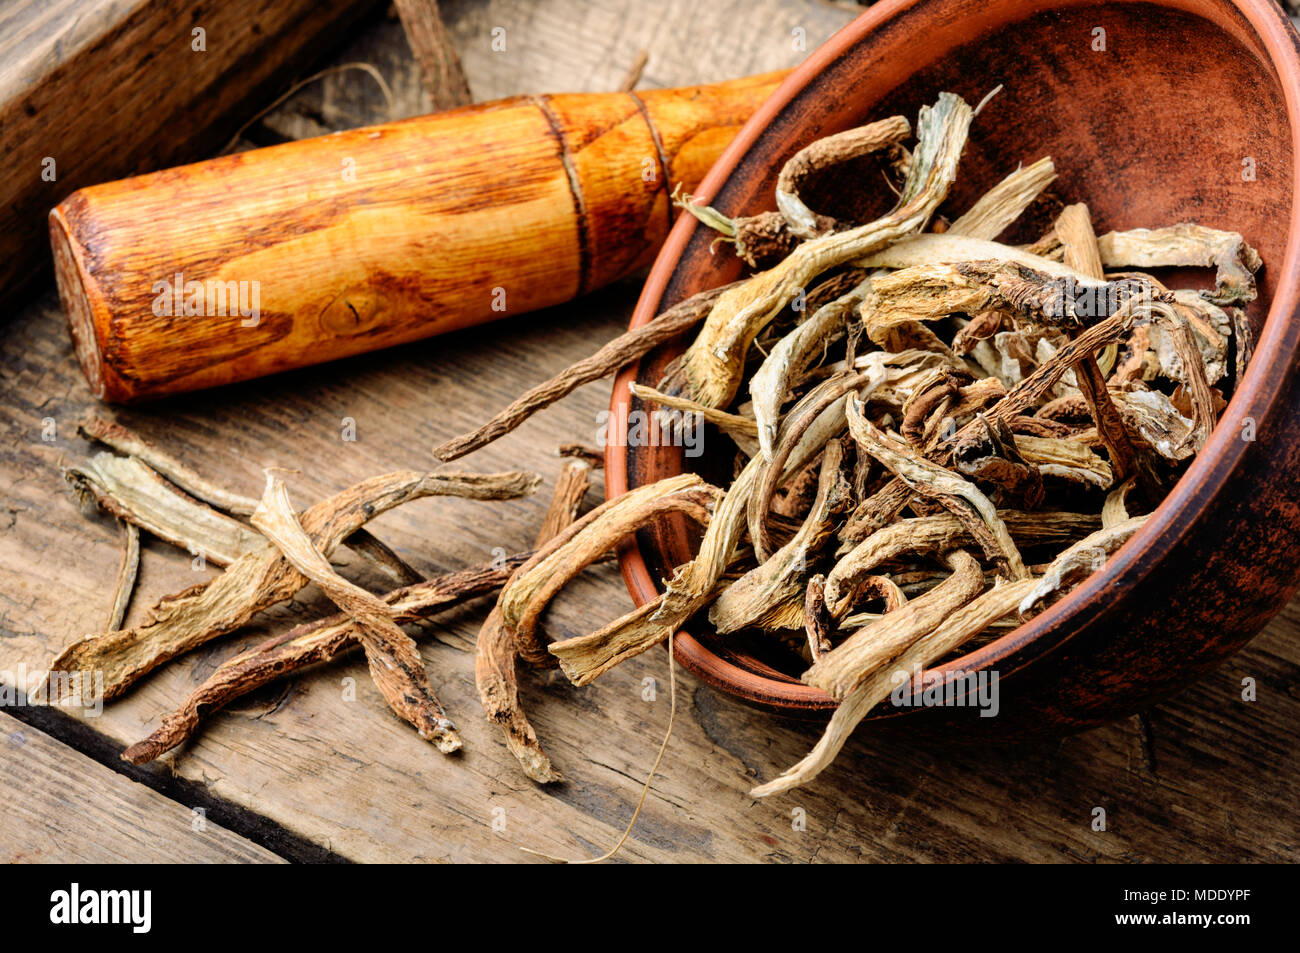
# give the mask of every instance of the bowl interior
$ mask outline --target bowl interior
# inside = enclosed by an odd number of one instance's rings
[[[1292,137],[1282,82],[1254,25],[1237,4],[1207,0],[1155,3],[1090,3],[1017,0],[891,0],[875,7],[814,55],[765,110],[706,179],[702,197],[730,216],[775,208],[771,191],[787,157],[814,139],[898,113],[915,122],[918,108],[948,90],[975,104],[997,84],[1003,87],[975,120],[953,190],[941,211],[953,218],[1018,165],[1051,155],[1059,173],[1052,190],[1065,202],[1086,201],[1098,232],[1188,221],[1241,232],[1263,257],[1258,299],[1248,313],[1259,338],[1287,246],[1292,204]],[[678,642],[680,660],[707,680],[752,702],[787,709],[832,707],[832,701],[730,639],[720,639],[697,621]],[[740,277],[741,263],[724,247],[711,254],[711,231],[682,222],[656,265],[634,324],[694,293]],[[624,571],[638,603],[654,596],[646,580],[660,580],[692,556],[693,538],[683,520],[667,519],[637,537],[642,571]],[[691,467],[726,481],[729,474],[708,473],[730,460],[687,461],[679,447],[628,448],[627,486],[642,485]],[[894,203],[879,175],[859,174],[817,184],[827,194],[856,193],[863,213],[879,214]],[[635,380],[654,386],[686,341],[676,341],[648,356],[635,371]],[[1037,238],[1047,221],[1025,221],[1002,238],[1014,242]],[[1213,275],[1205,268],[1181,286],[1208,287]]]

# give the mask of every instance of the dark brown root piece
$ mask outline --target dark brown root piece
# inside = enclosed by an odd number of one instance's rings
[[[308,668],[347,655],[360,647],[353,619],[341,613],[323,619],[303,624],[271,638],[222,663],[178,708],[163,717],[162,725],[147,738],[129,747],[121,757],[135,765],[148,762],[189,739],[204,718],[234,700],[264,685]],[[526,553],[507,557],[504,561],[445,574],[383,595],[397,623],[415,622],[499,589],[513,571],[531,555]]]
[[[825,575],[819,574],[809,579],[805,593],[804,609],[805,629],[810,653],[814,662],[821,658],[822,654],[831,650],[830,635],[834,627],[834,621],[827,608],[825,600]]]
[[[642,327],[627,332],[602,347],[594,354],[573,365],[558,375],[526,392],[480,428],[435,447],[432,454],[440,460],[451,461],[489,444],[519,426],[534,413],[558,401],[580,386],[605,377],[643,356],[660,344],[689,329],[704,319],[718,297],[732,286],[728,285],[700,293],[672,307]]]

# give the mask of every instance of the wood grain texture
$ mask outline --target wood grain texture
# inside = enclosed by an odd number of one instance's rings
[[[256,110],[325,49],[371,4],[373,0],[248,0],[208,5],[185,0],[52,0],[48,2],[12,2],[0,7],[0,150],[10,171],[0,183],[0,295],[12,302],[26,284],[48,272],[48,259],[43,250],[46,212],[72,191],[90,184],[190,160],[218,148]],[[203,50],[195,50],[197,29],[201,29]]]
[[[60,292],[88,379],[101,398],[114,402],[142,400],[236,381],[415,340],[487,320],[558,304],[647,264],[671,226],[669,191],[679,183],[689,191],[741,125],[774,88],[780,76],[768,74],[702,89],[693,87],[650,94],[617,93],[522,97],[251,151],[77,191],[51,213],[50,228]]]
[[[862,732],[818,782],[788,798],[755,803],[747,792],[805,755],[820,726],[764,716],[682,675],[676,731],[640,821],[620,859],[631,861],[1300,861],[1300,773],[1294,753],[1300,712],[1300,603],[1293,605],[1241,654],[1153,713],[1156,765],[1149,768],[1134,727],[1119,723],[1068,739],[1002,748]],[[467,747],[456,759],[439,755],[387,711],[358,660],[324,668],[241,699],[143,777],[184,781],[212,798],[356,860],[528,860],[516,843],[574,857],[599,853],[616,839],[632,810],[667,718],[666,657],[649,651],[580,691],[558,676],[522,672],[523,705],[567,783],[542,789],[523,778],[495,728],[481,717],[473,677],[472,642],[488,606],[480,603],[416,629],[432,682],[462,731]],[[396,466],[424,466],[430,445],[471,428],[518,394],[623,331],[640,287],[625,280],[576,303],[380,353],[126,412],[123,421],[238,493],[256,494],[264,464],[300,467],[287,481],[301,505]],[[78,370],[53,293],[17,315],[0,349],[0,674],[47,661],[69,642],[100,625],[111,598],[121,542],[114,520],[81,515],[58,480],[57,464],[81,460],[91,448],[75,435],[75,423],[94,402]],[[682,33],[688,4],[626,5],[626,18],[606,16],[613,3],[556,3],[564,17],[546,25],[552,4],[494,3],[443,3],[474,88],[486,97],[560,85],[556,71],[571,68],[570,89],[605,80],[593,65],[645,46],[653,51],[646,75],[667,86],[719,77],[703,51],[715,43],[739,73],[784,66],[790,22],[809,23],[809,48],[821,38],[810,25],[851,15],[833,6],[796,2],[763,5],[778,36],[768,42],[748,3],[719,3],[700,8],[712,37]],[[535,498],[499,504],[427,499],[379,517],[373,529],[421,572],[456,569],[530,546],[561,466],[554,449],[562,443],[594,443],[610,387],[593,383],[464,462],[477,470],[531,468],[547,476]],[[177,660],[80,728],[119,748],[144,736],[223,659],[256,640],[332,610],[311,588],[237,635]],[[580,635],[632,606],[616,569],[597,567],[562,592],[545,620],[552,637]],[[147,540],[129,625],[158,597],[196,581],[188,557]],[[462,37],[488,41],[486,11],[518,37],[534,22],[536,47],[496,74]],[[401,85],[399,109],[418,109],[417,81]],[[269,123],[280,129],[305,120],[293,103]],[[320,101],[346,108],[339,76]],[[1106,808],[1110,830],[1092,832],[1092,809]],[[1258,701],[1240,700],[1245,677],[1257,680]],[[343,417],[356,421],[356,442],[340,440]],[[356,701],[345,701],[343,678],[355,679]],[[504,809],[505,831],[493,831],[494,808]],[[647,678],[656,679],[655,701],[645,700]],[[610,66],[610,89],[627,66]]]
[[[10,715],[0,712],[0,751],[4,752],[0,786],[0,861],[7,863],[280,863],[281,858],[137,782],[129,780]]]

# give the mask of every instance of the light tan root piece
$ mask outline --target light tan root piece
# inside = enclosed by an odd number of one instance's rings
[[[231,492],[207,479],[191,467],[117,422],[90,415],[78,425],[78,432],[88,439],[97,441],[133,459],[138,470],[146,471],[150,469],[187,493],[224,513],[246,516],[251,515],[258,503],[256,499]],[[388,547],[364,529],[359,529],[343,543],[401,585],[412,584],[420,577]],[[246,526],[236,521],[219,527],[216,536],[208,535],[215,520],[206,513],[192,512],[198,528],[204,530],[203,544],[190,545],[187,541],[154,532],[160,538],[195,553],[202,548],[206,557],[223,566],[233,560],[211,553],[213,538],[226,541],[228,537],[255,536]],[[114,458],[100,454],[91,463],[101,479],[127,480],[117,489],[126,494],[146,489],[148,482],[141,476],[131,474],[126,463],[105,464],[99,457]],[[195,503],[176,492],[166,495],[151,489],[138,502],[155,502],[162,508],[154,518],[167,526],[167,518],[183,508],[169,496]],[[217,546],[228,556],[233,551],[228,545]],[[202,511],[208,508],[193,505],[188,509]],[[161,487],[171,488],[162,480],[155,480]],[[120,503],[127,506],[127,498],[121,498]]]
[[[102,509],[166,542],[195,554],[202,553],[205,559],[219,566],[228,565],[248,553],[264,549],[265,541],[256,530],[181,493],[139,459],[100,452],[84,465],[65,469],[64,477],[81,499],[93,499]]]
[[[548,650],[560,660],[561,668],[575,685],[585,685],[611,668],[661,642],[715,598],[723,574],[735,556],[735,551],[744,529],[749,500],[765,467],[760,458],[751,459],[715,508],[695,559],[678,567],[665,593],[604,626],[599,631],[551,644]],[[845,426],[841,399],[828,407],[805,431],[788,457],[783,472],[788,475],[802,469]]]
[[[1258,253],[1244,241],[1240,234],[1184,223],[1157,229],[1139,229],[1103,234],[1098,240],[1101,258],[1107,267],[1134,267],[1141,268],[1173,266],[1216,267],[1216,292],[1210,299],[1219,305],[1246,304],[1256,297],[1254,274],[1262,264]]]
[[[1130,518],[1126,503],[1127,494],[1134,488],[1136,480],[1131,478],[1111,491],[1107,496],[1103,506],[1101,517],[1103,529],[1109,529],[1114,527]]]
[[[494,607],[480,629],[476,642],[475,677],[481,703],[488,718],[501,728],[507,747],[528,777],[539,784],[563,780],[563,776],[551,763],[523,710],[518,697],[516,642],[503,625],[499,608]]]
[[[978,200],[968,211],[952,222],[945,234],[966,236],[989,240],[995,239],[1029,207],[1056,178],[1055,167],[1050,157],[1043,157],[1028,166],[1022,166],[1007,176]]]
[[[519,763],[526,776],[538,783],[548,783],[563,780],[563,775],[551,763],[522,707],[518,690],[518,643],[502,622],[499,598],[481,627],[476,641],[475,680],[481,704],[487,717],[501,728],[507,748]],[[561,471],[546,515],[536,537],[536,549],[557,545],[555,541],[574,527],[578,511],[589,487],[593,462],[589,455],[581,454],[568,461]],[[507,585],[517,576],[517,568],[502,585]]]
[[[132,431],[113,421],[92,415],[79,423],[78,430],[86,438],[98,441],[130,457],[134,457],[194,496],[225,512],[245,516],[251,515],[256,508],[258,500],[230,492],[208,480],[183,462],[146,441]]]
[[[877,704],[889,697],[899,682],[899,672],[911,678],[915,669],[922,668],[952,651],[994,622],[1015,611],[1020,601],[1037,582],[1031,578],[997,586],[953,612],[935,628],[914,642],[911,646],[879,668],[843,699],[818,743],[805,758],[773,780],[750,791],[752,797],[763,797],[786,792],[810,781],[831,764],[854,729]]]
[[[1052,562],[1037,585],[1027,594],[1019,606],[1020,614],[1027,619],[1038,613],[1049,599],[1053,602],[1063,597],[1080,582],[1103,567],[1107,558],[1136,533],[1149,517],[1143,514],[1094,532],[1065,550]]]
[[[769,613],[802,590],[809,560],[833,533],[837,517],[847,509],[851,502],[852,487],[842,472],[843,450],[838,439],[827,444],[822,457],[817,493],[809,513],[795,536],[764,562],[728,587],[714,603],[708,618],[720,634],[726,634],[748,626],[769,624]]]
[[[113,631],[119,628],[128,609],[134,591],[139,569],[140,553],[139,530],[134,524],[123,520],[120,524],[123,532],[123,555],[114,589],[114,596],[105,631]]]
[[[826,216],[813,213],[799,196],[799,184],[814,171],[881,150],[900,142],[911,133],[910,123],[904,116],[894,116],[819,139],[795,153],[782,167],[775,189],[776,204],[791,233],[801,238],[811,239],[843,226]]]
[[[452,753],[463,747],[459,734],[434,693],[416,643],[393,620],[392,609],[377,597],[337,575],[299,522],[282,481],[269,472],[264,498],[250,520],[268,538],[299,573],[317,584],[326,595],[357,624],[357,636],[365,651],[371,677],[395,714],[414,725],[422,738],[432,742],[442,753]]]
[[[524,657],[537,656],[549,660],[537,629],[541,614],[549,602],[566,584],[627,536],[663,515],[672,512],[682,512],[702,525],[707,525],[712,507],[720,497],[720,491],[704,482],[698,475],[687,473],[639,487],[608,502],[594,519],[587,521],[558,547],[519,572],[503,590],[498,604],[503,624],[512,635]]]
[[[765,458],[771,460],[780,418],[780,407],[787,398],[792,378],[802,373],[814,356],[822,350],[828,342],[842,336],[847,320],[869,292],[871,281],[865,280],[852,290],[818,309],[810,318],[780,340],[750,379],[749,390],[752,399],[759,444]]]
[[[880,620],[854,633],[805,672],[801,679],[807,684],[821,689],[841,701],[858,687],[877,668],[903,652],[914,642],[938,626],[952,613],[978,595],[984,587],[984,574],[978,562],[963,550],[955,550],[947,557],[953,573],[935,588],[913,599],[896,611],[885,614]]]
[[[842,556],[826,578],[826,600],[832,614],[839,619],[850,609],[854,592],[870,574],[885,562],[907,555],[928,555],[975,542],[956,515],[945,513],[894,522],[873,533]],[[1069,542],[1083,537],[1099,528],[1098,516],[1091,514],[1044,511],[1027,512],[1000,510],[998,515],[1014,539],[1028,545]]]

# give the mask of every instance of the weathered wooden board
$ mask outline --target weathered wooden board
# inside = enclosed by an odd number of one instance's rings
[[[1216,861],[1300,859],[1300,772],[1296,765],[1300,605],[1295,605],[1228,666],[1154,712],[1155,769],[1130,723],[1059,741],[1004,749],[860,734],[818,782],[787,797],[757,803],[746,792],[803,756],[819,729],[757,713],[679,674],[677,729],[639,823],[621,858],[633,861]],[[519,844],[576,858],[604,850],[629,818],[668,717],[667,656],[652,651],[579,691],[554,674],[523,676],[523,700],[550,755],[571,780],[544,790],[527,781],[480,713],[473,683],[472,642],[486,607],[479,605],[426,625],[422,648],[432,681],[466,737],[463,755],[444,758],[389,713],[357,660],[266,689],[214,717],[192,744],[133,776],[265,822],[340,856],[360,860],[528,860]],[[478,422],[526,386],[558,370],[625,326],[638,288],[629,281],[567,306],[379,354],[125,412],[122,420],[235,490],[257,493],[263,464],[299,468],[287,481],[298,506],[384,470],[431,465],[429,446]],[[91,450],[74,432],[75,421],[90,405],[51,292],[16,318],[0,348],[0,600],[0,678],[43,666],[68,642],[97,628],[108,609],[118,561],[118,531],[110,520],[83,517],[59,482],[58,466]],[[636,4],[523,3],[442,4],[480,99],[524,89],[614,87],[634,52],[651,48],[646,82],[669,85],[788,65],[791,23],[807,23],[809,49],[849,13],[826,4],[773,3],[768,17],[736,13],[742,5]],[[455,467],[488,471],[526,466],[547,476],[538,498],[508,503],[424,500],[385,515],[371,527],[421,572],[460,567],[530,544],[559,466],[553,448],[567,441],[595,442],[609,386],[596,383]],[[222,640],[170,664],[65,737],[98,755],[139,739],[221,660],[249,641],[327,610],[318,592],[308,590],[236,638]],[[602,566],[564,592],[546,621],[553,635],[568,637],[624,611],[631,603],[613,566]],[[155,600],[198,579],[187,557],[151,541],[130,621]],[[491,73],[492,53],[472,48],[503,24],[520,58]],[[345,98],[342,73],[315,91],[318,117],[342,116]],[[411,63],[402,106],[418,111],[419,82]],[[306,103],[297,97],[275,121],[290,129]],[[1257,679],[1258,701],[1240,699],[1245,677]],[[1092,830],[1094,807],[1107,810],[1108,830]],[[525,36],[551,51],[523,56]],[[358,440],[343,441],[344,418],[353,418]],[[646,678],[656,679],[654,701],[646,700]]]
[[[0,182],[0,293],[8,301],[48,269],[45,214],[65,196],[86,185],[188,161],[222,145],[281,85],[311,63],[323,44],[335,42],[373,0],[243,0],[204,5],[185,0],[15,0],[0,7],[0,149],[8,172]]]
[[[0,745],[6,750],[5,769],[0,775],[0,863],[76,862],[81,863],[167,863],[190,862],[217,863],[279,863],[281,858],[135,781],[126,778],[13,717],[0,712]]]

